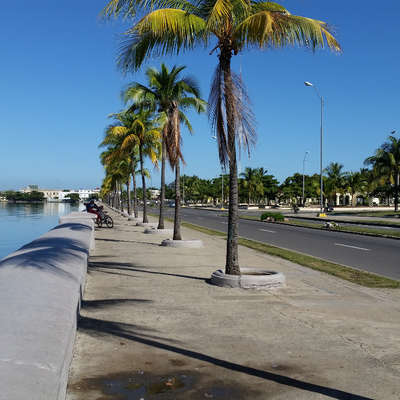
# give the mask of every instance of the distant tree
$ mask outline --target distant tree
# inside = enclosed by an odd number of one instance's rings
[[[327,178],[325,182],[324,189],[325,194],[332,203],[336,205],[336,194],[339,193],[343,194],[345,192],[346,184],[346,177],[348,173],[343,170],[343,164],[332,162],[325,168],[324,172]]]
[[[374,155],[367,158],[364,162],[365,165],[372,166],[372,171],[376,181],[381,184],[392,185],[393,187],[393,191],[395,210],[398,212],[400,179],[400,139],[397,139],[393,136],[389,136],[387,141],[385,142],[376,150]]]
[[[345,190],[351,194],[351,201],[353,207],[357,204],[356,194],[367,194],[368,182],[366,176],[361,172],[349,172],[345,177],[344,182],[345,186]]]
[[[80,201],[80,197],[78,193],[70,193],[64,197],[70,199],[71,203],[78,203]]]

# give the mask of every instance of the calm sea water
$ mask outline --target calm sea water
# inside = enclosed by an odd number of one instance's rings
[[[67,214],[72,211],[78,210],[79,206],[61,203],[27,204],[13,204],[0,202],[0,259],[40,236],[58,224],[58,220],[59,216]]]

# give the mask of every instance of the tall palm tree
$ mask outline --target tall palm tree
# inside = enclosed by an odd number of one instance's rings
[[[367,158],[364,162],[367,165],[372,166],[372,170],[377,180],[394,186],[394,201],[395,211],[398,212],[400,179],[400,138],[397,139],[393,136],[389,136],[387,141],[384,143],[376,150],[374,155]]]
[[[142,196],[143,206],[143,223],[148,223],[147,212],[146,185],[146,177],[144,165],[144,157],[148,156],[154,165],[158,165],[158,159],[160,155],[161,139],[160,129],[154,122],[149,111],[140,110],[136,112],[130,111],[126,111],[113,115],[115,122],[107,128],[107,135],[112,138],[116,137],[122,139],[121,147],[121,151],[131,152],[137,146],[139,157],[140,169],[142,178],[143,198]]]
[[[218,62],[209,99],[209,116],[217,137],[220,162],[225,166],[229,165],[229,207],[227,249],[225,273],[240,275],[238,256],[238,187],[236,145],[243,145],[248,151],[254,140],[253,115],[248,105],[249,101],[240,78],[231,69],[231,58],[246,48],[269,48],[299,45],[314,49],[324,47],[325,43],[332,49],[339,51],[340,46],[324,22],[293,15],[281,5],[271,2],[240,0],[151,0],[111,0],[104,10],[104,16],[115,16],[122,15],[133,17],[139,11],[143,16],[127,33],[127,38],[119,56],[118,63],[123,70],[137,70],[147,57],[154,55],[177,54],[185,50],[190,50],[199,45],[207,46],[211,42],[215,45],[209,54],[217,52]]]
[[[192,133],[192,128],[187,118],[183,112],[190,108],[194,108],[199,113],[205,110],[205,104],[204,100],[200,99],[200,94],[197,83],[191,78],[185,77],[181,79],[180,74],[185,68],[184,66],[173,66],[171,70],[163,63],[160,70],[153,68],[146,69],[147,82],[147,86],[141,84],[136,82],[128,86],[124,93],[124,99],[126,103],[132,101],[134,105],[139,106],[146,107],[153,111],[160,111],[160,124],[164,127],[162,132],[161,183],[160,206],[158,229],[164,229],[165,174],[165,167],[167,152],[171,166],[174,170],[181,157],[180,150],[180,138],[176,138],[177,133],[175,127],[170,122],[176,111],[180,120],[187,126],[190,133]],[[175,200],[174,239],[181,239],[179,211],[180,203],[180,190],[175,190],[177,198]]]

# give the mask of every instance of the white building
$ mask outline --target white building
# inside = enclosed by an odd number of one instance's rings
[[[30,185],[21,191],[24,193],[28,193],[34,191],[38,191],[44,193],[44,198],[48,201],[61,201],[68,200],[67,196],[74,193],[79,194],[80,200],[86,200],[90,198],[94,194],[100,194],[100,188],[90,189],[64,190],[56,189],[42,189],[35,185]]]

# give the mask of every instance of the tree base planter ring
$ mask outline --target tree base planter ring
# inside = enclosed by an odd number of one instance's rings
[[[162,246],[178,248],[202,248],[204,243],[200,240],[179,240],[165,239],[167,240],[163,240],[161,244]]]
[[[146,228],[144,231],[145,234],[164,234],[173,235],[173,229],[166,229],[150,228]]]
[[[218,286],[224,287],[237,288],[261,290],[267,290],[273,288],[280,288],[285,286],[285,277],[282,273],[273,271],[264,270],[257,268],[240,267],[241,275],[227,275],[222,270],[218,270],[212,273],[211,278],[211,283]]]

